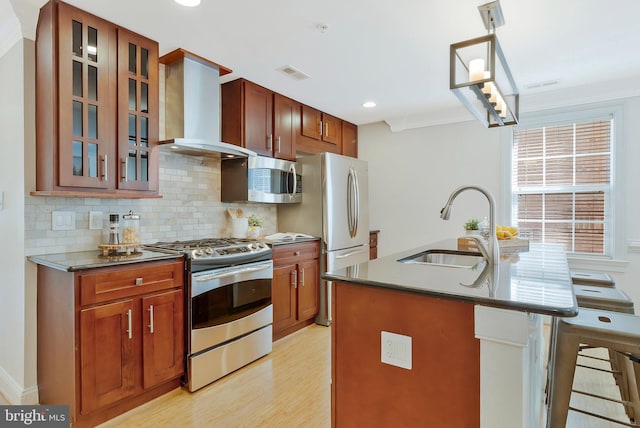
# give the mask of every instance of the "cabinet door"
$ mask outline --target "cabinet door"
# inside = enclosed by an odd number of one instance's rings
[[[181,375],[184,370],[184,358],[183,294],[182,290],[175,290],[142,298],[143,363],[143,388],[148,388]]]
[[[342,139],[342,120],[327,114],[323,112],[322,117],[323,133],[322,140],[329,143],[335,144],[337,148],[337,153],[341,153]]]
[[[323,134],[322,123],[322,114],[320,111],[305,105],[302,105],[301,111],[302,117],[302,127],[301,131],[302,135],[311,138],[318,140],[321,140]]]
[[[273,95],[271,91],[247,81],[244,81],[245,89],[244,95],[245,99],[245,147],[258,153],[268,156],[272,156],[273,148],[272,116]]]
[[[342,126],[342,154],[348,156],[352,157],[357,158],[358,154],[357,126],[349,122],[343,121]]]
[[[81,412],[85,414],[134,394],[138,385],[139,373],[136,369],[138,362],[135,356],[139,350],[139,340],[136,344],[139,333],[140,318],[139,313],[135,308],[132,299],[103,305],[80,311],[80,353],[82,404]]]
[[[117,185],[118,189],[158,191],[158,166],[157,151],[153,150],[158,141],[159,96],[158,91],[158,43],[124,29],[118,27],[118,136],[117,140],[118,150],[117,168],[118,172]]]
[[[291,326],[296,323],[296,302],[297,270],[295,264],[277,268],[273,270],[272,293],[273,315],[273,327],[274,333]]]
[[[114,138],[115,126],[114,103],[116,85],[113,84],[115,77],[116,45],[115,27],[108,22],[59,2],[58,27],[58,143],[58,186],[101,188],[113,187],[115,167],[113,156],[115,152]]]
[[[303,321],[312,318],[318,313],[319,305],[319,261],[317,259],[303,262],[298,265],[298,311],[297,315],[299,321]]]
[[[300,127],[300,104],[295,101],[274,92],[274,133],[275,137],[273,153],[275,157],[282,159],[295,160],[295,139]]]

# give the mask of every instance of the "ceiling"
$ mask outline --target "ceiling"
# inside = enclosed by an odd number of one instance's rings
[[[432,124],[474,119],[449,90],[449,44],[486,34],[477,6],[487,2],[482,0],[270,0],[236,0],[232,1],[204,0],[198,8],[186,8],[168,0],[67,0],[73,5],[158,41],[161,55],[177,48],[184,48],[234,70],[221,81],[243,77],[290,97],[357,124],[363,124],[385,120],[396,130]],[[570,102],[572,97],[581,102],[592,100],[596,92],[621,96],[640,95],[640,56],[638,52],[640,4],[639,0],[500,0],[506,23],[496,32],[521,94],[521,110],[525,112]],[[38,10],[45,0],[0,0],[0,12],[12,6],[15,15],[0,13],[0,37],[11,33],[10,26],[19,20],[23,37],[34,39]],[[305,80],[295,80],[277,70],[286,65],[293,66],[312,77]],[[365,109],[360,104],[370,100],[378,104],[374,109]]]

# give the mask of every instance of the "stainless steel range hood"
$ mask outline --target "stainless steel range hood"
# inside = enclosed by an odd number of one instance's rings
[[[219,76],[231,73],[231,70],[182,49],[178,49],[160,58],[160,62],[165,64],[165,140],[160,142],[160,148],[185,154],[218,157],[248,157],[257,153],[236,145],[220,142],[220,87]]]

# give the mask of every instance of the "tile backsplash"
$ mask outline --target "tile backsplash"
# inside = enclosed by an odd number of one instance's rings
[[[162,199],[61,198],[25,196],[25,255],[47,254],[98,249],[97,244],[105,242],[108,217],[109,213],[126,214],[130,210],[140,215],[142,243],[231,236],[231,220],[226,212],[227,208],[242,208],[246,216],[256,214],[264,219],[263,234],[276,233],[276,206],[263,204],[233,204],[220,202],[220,159],[160,153],[160,175],[159,189]],[[52,230],[52,211],[75,212],[75,230]],[[89,215],[91,211],[103,212],[103,224],[100,230],[89,229]]]

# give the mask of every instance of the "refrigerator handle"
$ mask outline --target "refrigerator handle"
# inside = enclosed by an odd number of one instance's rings
[[[350,167],[348,177],[347,202],[348,225],[351,238],[355,238],[357,234],[359,210],[359,198],[358,183],[356,171]]]

